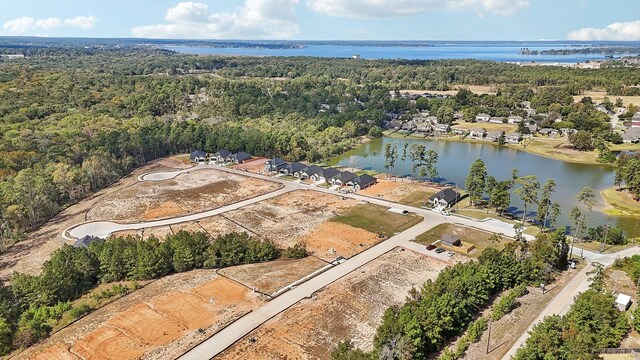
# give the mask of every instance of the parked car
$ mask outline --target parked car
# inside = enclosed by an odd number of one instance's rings
[[[445,252],[445,249],[443,248],[438,248],[434,251],[439,254]]]
[[[450,257],[452,257],[456,254],[454,252],[450,251],[448,253],[447,251],[447,255]]]
[[[430,251],[436,249],[436,246],[432,244],[431,244],[426,247],[428,251],[429,250]]]

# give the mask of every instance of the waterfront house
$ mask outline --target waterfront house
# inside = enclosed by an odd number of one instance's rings
[[[529,130],[530,134],[535,134],[538,130],[538,125],[536,124],[532,124],[530,125],[526,125],[526,126]]]
[[[274,158],[264,163],[266,164],[265,165],[265,171],[268,172],[277,172],[288,165],[288,163],[282,159],[278,158]]]
[[[486,136],[486,140],[494,142],[498,142],[503,132],[497,131],[491,131],[493,132],[488,132]]]
[[[413,121],[411,120],[406,122],[402,125],[401,129],[405,131],[414,131],[416,128],[416,123]]]
[[[557,135],[559,134],[558,130],[551,128],[543,128],[538,131],[541,135],[552,137],[558,136]]]
[[[206,154],[205,152],[200,150],[197,150],[190,153],[190,162],[194,163],[205,162],[206,160]]]
[[[623,143],[628,143],[635,144],[640,142],[640,128],[629,128],[622,136]]]
[[[319,172],[311,176],[311,179],[316,182],[319,181],[325,182],[329,183],[332,178],[340,174],[339,170],[335,168],[322,168]]]
[[[362,174],[353,179],[348,182],[347,181],[347,186],[352,186],[355,191],[360,191],[358,190],[364,189],[375,184],[378,180],[376,178],[370,175],[366,174]]]
[[[451,130],[454,134],[459,135],[464,135],[467,131],[467,130],[460,128],[452,127]]]
[[[474,128],[469,131],[469,138],[476,139],[483,139],[487,132],[486,129],[482,128]]]
[[[388,128],[398,130],[402,128],[403,124],[404,123],[400,120],[391,120],[393,121],[389,122]]]
[[[516,144],[520,142],[522,137],[520,133],[510,133],[505,135],[505,140],[507,143]]]
[[[640,128],[640,112],[637,112],[639,113],[634,114],[632,118],[631,125],[632,128]]]
[[[441,191],[433,195],[429,198],[429,202],[434,208],[438,208],[443,209],[449,208],[455,204],[460,198],[460,194],[456,191],[450,188]]]
[[[315,165],[310,165],[301,170],[300,169],[299,176],[297,176],[301,179],[307,179],[311,178],[315,175],[319,174],[323,169],[322,167]]]
[[[337,175],[331,178],[331,184],[335,185],[344,186],[350,181],[356,178],[358,176],[348,171],[344,171],[342,172],[341,172]]]
[[[416,128],[416,133],[425,134],[430,134],[433,130],[433,125],[432,127],[431,123],[425,123],[427,122],[419,124]]]
[[[300,171],[307,167],[307,165],[299,162],[294,162],[289,164],[288,164],[280,169],[279,172],[285,175],[299,177],[300,173]]]
[[[441,135],[448,133],[451,129],[450,125],[446,124],[437,124],[433,126],[434,131],[438,134]]]

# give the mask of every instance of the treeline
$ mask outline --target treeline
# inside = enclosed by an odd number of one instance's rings
[[[516,360],[545,359],[595,359],[599,358],[597,351],[602,349],[619,347],[622,340],[628,332],[630,328],[627,315],[616,307],[615,298],[610,292],[604,289],[604,268],[599,264],[592,273],[593,277],[590,289],[576,296],[575,301],[568,313],[563,316],[554,315],[545,317],[542,322],[534,326],[523,347],[519,348],[514,358]]]
[[[130,280],[146,280],[155,279],[174,273],[203,268],[213,268],[273,260],[281,256],[281,251],[271,242],[254,239],[245,233],[233,233],[210,239],[207,234],[200,232],[192,233],[181,231],[162,240],[152,237],[142,241],[136,237],[120,237],[94,241],[86,248],[66,245],[56,251],[44,265],[40,275],[14,274],[11,278],[9,287],[0,287],[0,356],[14,349],[29,346],[47,336],[60,318],[67,312],[80,316],[92,309],[74,307],[71,302],[79,298],[100,284]],[[298,244],[283,253],[290,257],[303,257],[307,255],[304,245]]]
[[[563,229],[549,234],[540,234],[532,243],[520,242],[509,243],[502,252],[492,248],[485,249],[476,262],[459,263],[443,270],[434,281],[429,280],[422,287],[421,291],[411,291],[406,302],[401,306],[388,308],[383,317],[382,324],[377,330],[374,340],[374,348],[372,352],[366,353],[348,346],[349,340],[337,348],[332,355],[332,359],[425,359],[435,352],[441,350],[447,342],[465,330],[479,311],[487,306],[491,297],[504,290],[527,284],[534,284],[553,279],[555,272],[565,266],[569,249]]]
[[[623,153],[618,158],[616,163],[617,165],[615,172],[615,185],[621,187],[619,186],[625,185],[629,191],[633,194],[636,199],[640,200],[640,153]]]

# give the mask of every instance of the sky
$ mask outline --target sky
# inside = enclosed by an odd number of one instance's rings
[[[0,36],[100,37],[115,38],[126,37],[184,39],[257,39],[342,40],[625,40],[640,41],[640,0],[381,0],[196,0],[190,1],[146,0],[0,0]]]

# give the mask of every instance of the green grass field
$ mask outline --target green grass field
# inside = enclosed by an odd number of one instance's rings
[[[346,214],[338,216],[332,219],[334,221],[360,228],[377,234],[381,232],[386,237],[390,237],[397,233],[401,232],[417,224],[422,221],[422,217],[414,214],[402,215],[389,212],[387,207],[371,204],[364,204],[353,208]]]
[[[493,247],[499,250],[503,248],[505,244],[512,241],[512,239],[502,235],[500,242],[494,242],[490,239],[493,234],[489,232],[467,227],[446,223],[445,224],[441,224],[422,234],[415,239],[416,242],[426,245],[428,245],[438,240],[445,234],[454,234],[459,236],[463,242],[473,244],[476,250],[469,254],[469,256],[476,257],[481,254],[484,249],[488,247]]]

